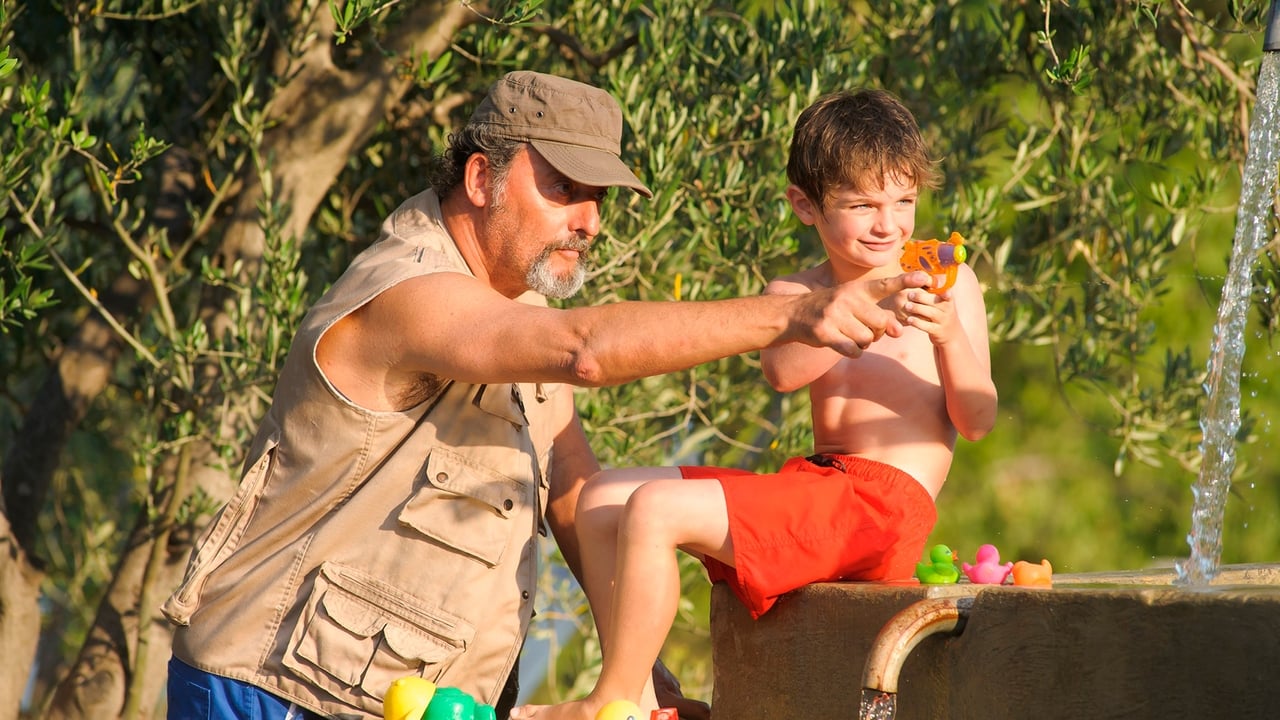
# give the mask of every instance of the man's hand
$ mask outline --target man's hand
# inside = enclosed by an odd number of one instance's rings
[[[922,270],[887,278],[847,282],[825,290],[795,296],[801,308],[797,313],[798,324],[792,330],[793,340],[817,347],[826,346],[848,357],[857,357],[875,341],[884,335],[897,338],[903,331],[903,324],[893,310],[881,306],[881,301],[905,290],[924,287],[931,283],[930,275]]]
[[[654,663],[652,677],[655,694],[659,707],[676,709],[680,720],[710,720],[711,714],[709,705],[704,702],[684,697],[681,690],[680,683],[659,659]]]

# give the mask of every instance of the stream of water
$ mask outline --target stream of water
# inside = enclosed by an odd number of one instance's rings
[[[1187,537],[1191,550],[1189,558],[1177,564],[1177,585],[1206,586],[1217,573],[1221,554],[1223,517],[1236,459],[1236,435],[1240,426],[1240,377],[1245,344],[1245,329],[1252,289],[1252,274],[1260,251],[1270,237],[1270,219],[1274,213],[1280,146],[1280,52],[1265,52],[1262,57],[1254,115],[1249,134],[1249,149],[1244,172],[1233,248],[1213,335],[1205,385],[1206,403],[1200,421],[1203,434],[1199,475],[1193,486],[1192,528]]]

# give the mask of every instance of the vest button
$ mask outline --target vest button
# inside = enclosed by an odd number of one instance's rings
[[[503,503],[504,509],[508,511],[512,510],[514,506],[514,502],[510,499],[506,499]]]
[[[530,593],[526,590],[521,592],[521,596],[523,600],[528,600],[530,596]]]
[[[443,484],[447,482],[449,478],[448,473],[443,471],[437,473],[436,478],[437,483]]]

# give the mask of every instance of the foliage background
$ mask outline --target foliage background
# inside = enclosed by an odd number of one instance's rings
[[[947,182],[919,208],[920,235],[966,234],[987,300],[1001,420],[982,443],[959,445],[934,536],[965,552],[994,541],[1008,558],[1049,558],[1060,573],[1146,567],[1184,557],[1198,457],[1200,388],[1231,243],[1266,4],[1249,2],[805,0],[782,4],[547,0],[489,7],[451,2],[0,2],[0,218],[0,438],[6,545],[5,605],[39,616],[39,654],[17,630],[20,613],[0,615],[5,657],[33,657],[0,680],[0,718],[12,716],[34,665],[31,716],[145,716],[155,710],[167,628],[153,616],[193,535],[227,492],[297,320],[401,200],[425,187],[425,164],[493,77],[518,66],[565,74],[610,89],[627,113],[626,155],[656,197],[615,196],[587,291],[567,304],[643,299],[707,299],[759,292],[767,278],[818,259],[817,240],[790,218],[782,193],[790,122],[817,95],[840,88],[877,85],[897,93],[914,110],[939,158]],[[677,460],[769,468],[809,446],[806,397],[770,393],[750,355],[578,396],[594,449],[606,465],[668,464]],[[1275,243],[1260,262],[1244,383],[1247,419],[1226,520],[1224,563],[1277,560],[1280,495],[1271,448]],[[561,573],[547,572],[543,638],[556,651],[541,698],[581,693],[599,664],[583,602]],[[697,566],[686,563],[683,612],[665,656],[693,695],[709,698],[705,584]],[[103,676],[107,658],[130,669],[97,695],[85,678]]]

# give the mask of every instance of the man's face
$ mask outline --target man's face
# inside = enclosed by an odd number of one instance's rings
[[[569,298],[583,286],[587,267],[587,255],[600,228],[600,208],[608,188],[579,185],[559,172],[527,145],[513,158],[506,175],[492,189],[492,202],[487,216],[486,233],[489,246],[495,249],[489,274],[497,290],[506,291],[508,286],[519,284],[519,292],[529,289],[551,298]]]

